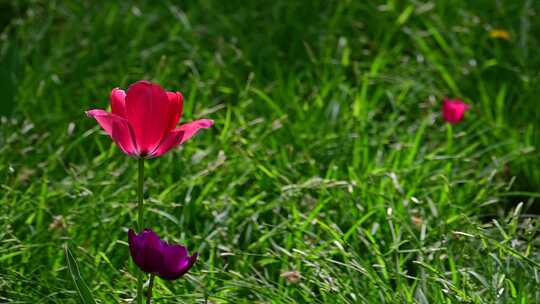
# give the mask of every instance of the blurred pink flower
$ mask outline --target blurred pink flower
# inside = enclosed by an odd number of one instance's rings
[[[141,80],[131,85],[126,93],[118,88],[113,89],[110,96],[112,113],[99,109],[86,111],[87,115],[96,119],[99,124],[125,154],[136,157],[153,158],[158,157],[189,139],[201,128],[210,128],[213,124],[213,120],[207,119],[202,119],[181,125],[177,129],[176,126],[182,114],[183,102],[183,95],[179,92],[167,92],[158,85],[147,81]]]
[[[452,99],[444,98],[442,108],[442,113],[443,119],[447,122],[451,124],[456,124],[460,122],[464,117],[465,112],[471,107],[459,99]]]

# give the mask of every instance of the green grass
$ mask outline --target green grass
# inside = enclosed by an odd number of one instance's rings
[[[78,298],[66,258],[66,244],[78,263],[80,272],[98,303],[127,303],[136,293],[136,269],[129,257],[127,231],[136,221],[136,161],[123,155],[83,111],[107,106],[110,89],[142,79],[154,80],[168,89],[185,93],[184,121],[205,117],[216,119],[216,125],[164,157],[146,162],[146,224],[171,241],[182,243],[201,256],[189,275],[173,283],[157,279],[154,287],[155,303],[485,303],[540,303],[539,145],[540,47],[539,1],[530,0],[500,1],[433,0],[429,1],[227,1],[145,2],[135,6],[104,1],[32,1],[0,2],[0,77],[2,111],[0,138],[0,302],[29,303],[78,303]],[[462,98],[473,106],[463,122],[450,129],[440,120],[439,109],[443,96]],[[495,27],[509,31],[510,40],[489,38],[489,31]],[[288,270],[300,272],[298,283],[281,275]]]

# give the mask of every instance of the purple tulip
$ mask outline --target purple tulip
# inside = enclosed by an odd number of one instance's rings
[[[150,229],[147,228],[137,235],[131,228],[128,232],[128,238],[131,255],[134,262],[142,271],[155,274],[164,279],[169,280],[174,280],[185,274],[193,265],[197,258],[198,254],[194,253],[191,257],[188,254],[187,248],[181,245],[170,245],[159,238],[159,236]]]

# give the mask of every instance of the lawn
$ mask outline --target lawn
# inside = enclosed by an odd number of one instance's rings
[[[27,303],[76,303],[80,301],[64,250],[68,247],[97,303],[131,303],[136,295],[137,267],[131,260],[126,231],[137,226],[137,161],[125,155],[84,111],[108,107],[111,88],[128,86],[139,79],[148,79],[184,95],[184,122],[204,117],[215,119],[215,125],[166,155],[145,162],[145,223],[170,242],[184,244],[200,257],[188,274],[175,281],[155,280],[153,303],[540,303],[540,165],[538,149],[540,145],[540,2],[535,0],[327,1],[139,1],[135,4],[111,1],[0,1],[0,127],[0,302]],[[442,99],[459,98],[472,106],[460,123],[450,125],[441,118]]]

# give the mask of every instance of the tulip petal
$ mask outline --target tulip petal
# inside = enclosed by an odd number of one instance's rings
[[[181,142],[184,136],[184,131],[179,129],[174,129],[176,130],[171,131],[163,140],[161,144],[152,152],[148,155],[149,158],[153,158],[158,157],[164,154],[171,149],[179,145]]]
[[[125,91],[118,88],[114,88],[116,89],[113,89],[110,96],[112,113],[121,117],[126,118],[126,114],[125,99],[126,95]]]
[[[121,117],[99,109],[95,109],[86,112],[87,116],[95,118],[98,123],[113,140],[121,149],[125,153],[129,155],[134,156],[138,154],[137,146],[133,137],[133,132],[130,125],[127,120]]]
[[[193,136],[199,129],[204,128],[209,128],[214,124],[213,120],[207,119],[201,119],[182,125],[178,128],[172,131],[165,137],[161,143],[155,150],[148,154],[149,158],[153,158],[158,157],[162,155],[173,148],[181,144]]]
[[[171,115],[171,120],[168,127],[168,130],[173,130],[176,126],[182,114],[183,108],[183,97],[181,93],[179,92],[166,92],[169,101],[169,105],[171,113],[173,113],[176,115]]]
[[[445,98],[443,101],[442,112],[443,119],[448,122],[452,124],[456,124],[463,120],[465,113],[471,106],[458,99],[449,99]]]
[[[145,155],[154,150],[160,144],[162,139],[169,132],[168,128],[172,119],[175,114],[170,112],[169,101],[166,93],[159,85],[151,83],[147,81],[139,81],[129,87],[126,97],[126,115],[129,122],[133,129],[139,150],[141,155]]]
[[[142,264],[142,260],[140,254],[141,250],[141,243],[138,237],[135,232],[131,229],[129,229],[128,232],[128,242],[130,251],[132,258],[137,265]]]
[[[152,230],[146,229],[137,236],[134,231],[130,229],[128,232],[128,239],[131,255],[136,265],[145,272],[150,273],[156,273],[163,268],[163,256],[164,244]]]
[[[187,250],[184,246],[178,245],[165,245],[163,253],[163,268],[157,273],[161,278],[169,280],[175,280],[183,275],[192,267],[196,260],[198,256],[197,252],[191,256],[188,256]]]
[[[207,129],[211,127],[214,123],[214,121],[210,119],[202,119],[181,125],[177,130],[185,131],[184,132],[182,139],[180,143],[181,144],[186,141],[198,132],[199,129]]]

